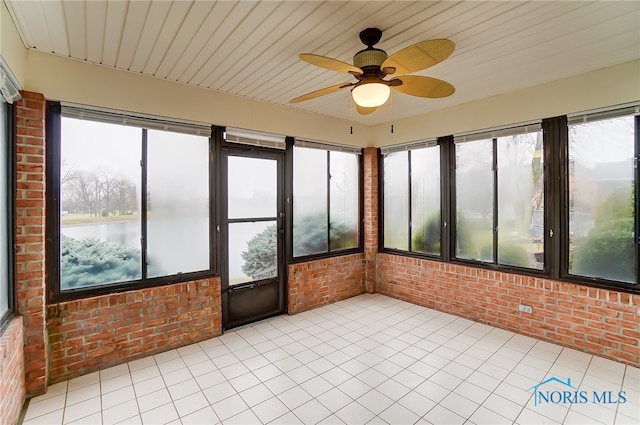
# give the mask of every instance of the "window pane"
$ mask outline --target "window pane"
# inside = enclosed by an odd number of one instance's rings
[[[411,221],[412,225],[411,250],[440,256],[441,234],[440,187],[440,150],[438,146],[411,151]]]
[[[148,130],[147,141],[147,276],[152,277],[205,270],[210,268],[209,241],[209,138],[171,132]]]
[[[330,152],[330,251],[358,247],[359,213],[359,171],[357,155],[348,153],[336,152]]]
[[[327,151],[316,149],[294,147],[293,194],[294,198],[293,209],[293,256],[301,256],[327,252],[328,248],[327,238],[328,234],[327,223],[328,219],[327,200]]]
[[[634,177],[634,118],[630,116],[569,126],[569,203],[570,207],[569,228],[569,272],[576,275],[603,278],[631,283],[636,283],[636,272],[637,262],[635,244],[634,218],[637,214],[633,203]]]
[[[492,164],[493,141],[489,139],[456,144],[456,254],[457,258],[472,259],[484,261],[493,261],[493,196],[494,190]]]
[[[276,221],[262,221],[247,223],[229,223],[229,284],[234,285],[246,282],[276,277],[277,273],[277,226]]]
[[[235,156],[228,156],[228,214],[228,218],[277,217],[277,161],[258,158],[251,158]]]
[[[383,185],[384,201],[384,247],[405,250],[409,250],[409,232],[408,228],[409,212],[409,194],[408,151],[389,154],[384,157],[384,181]]]
[[[10,210],[9,199],[9,154],[8,156],[9,144],[7,138],[7,133],[8,125],[6,104],[0,95],[0,128],[0,227],[0,318],[2,318],[9,309],[9,267],[10,261],[9,257],[10,253],[9,247],[10,243],[8,231],[10,227],[8,211]]]
[[[61,208],[60,287],[62,291],[71,289],[125,281],[141,278],[140,229],[140,187],[141,130],[136,128],[67,118],[61,118],[61,173],[60,190]]]
[[[542,132],[537,132],[497,138],[498,158],[498,263],[508,265],[539,269],[543,269],[543,234],[543,202],[544,188],[542,154]]]

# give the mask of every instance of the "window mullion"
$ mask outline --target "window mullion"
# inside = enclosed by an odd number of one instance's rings
[[[493,138],[492,143],[492,160],[493,182],[493,201],[492,206],[493,210],[492,214],[493,222],[493,246],[492,255],[494,264],[498,264],[498,225],[498,187],[498,163],[497,142],[497,138]]]
[[[327,252],[331,252],[331,199],[331,176],[330,151],[326,151],[326,171],[327,203]]]
[[[141,217],[140,216],[141,224],[141,272],[142,280],[147,280],[147,213],[148,203],[147,180],[147,139],[148,133],[147,129],[142,129],[141,140],[141,159],[140,163],[141,167]]]
[[[634,166],[635,172],[634,178],[635,198],[635,206],[634,216],[636,233],[635,234],[636,239],[635,250],[636,284],[640,284],[640,115],[636,115],[634,120],[635,152],[635,162]]]
[[[407,167],[408,171],[408,182],[407,186],[408,194],[408,206],[407,210],[408,218],[408,250],[409,252],[413,251],[412,246],[412,229],[413,225],[412,202],[412,166],[411,156],[412,152],[410,149],[408,152],[407,159],[408,163]]]

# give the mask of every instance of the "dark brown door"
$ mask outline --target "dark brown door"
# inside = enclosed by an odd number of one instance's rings
[[[224,252],[222,258],[223,328],[228,329],[285,312],[284,241],[283,165],[284,161],[283,152],[224,149],[223,154],[223,184],[226,189],[225,204],[223,215],[222,244]]]

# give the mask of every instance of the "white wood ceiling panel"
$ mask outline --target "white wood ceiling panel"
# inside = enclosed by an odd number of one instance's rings
[[[54,1],[52,2],[42,2],[41,6],[45,21],[45,25],[48,30],[48,34],[51,47],[51,51],[64,56],[70,56],[68,38],[67,40],[68,26],[69,22],[65,18],[63,4],[59,1]]]
[[[115,2],[107,2],[106,18],[103,45],[103,54],[101,64],[112,67],[116,67],[120,47],[123,42],[122,36],[127,14],[129,3],[124,1],[119,1]],[[129,42],[133,42],[133,40],[124,40],[125,43]]]
[[[192,2],[186,1],[170,2],[170,9],[164,17],[157,36],[154,42],[153,46],[141,72],[146,75],[158,76],[157,72],[160,65],[164,59],[172,43],[176,33],[180,28],[191,7]]]
[[[150,8],[139,39],[137,42],[137,48],[129,68],[132,71],[142,73],[146,66],[159,38],[160,33],[163,29],[165,21],[172,7],[172,3],[167,1],[155,1],[150,4]]]
[[[86,60],[93,63],[102,63],[103,50],[104,46],[104,38],[106,23],[106,16],[107,4],[104,2],[92,2],[90,1],[85,3],[86,13],[86,23],[85,28],[89,30],[86,31]]]
[[[288,35],[291,27],[297,22],[317,7],[309,3],[298,2],[296,4],[292,2],[280,5],[280,9],[291,7],[291,10],[282,13],[282,18],[273,29],[268,36],[263,37],[259,40],[251,54],[244,54],[234,65],[236,69],[244,72],[229,73],[226,80],[221,82],[222,87],[229,92],[238,92],[243,91],[241,87],[246,87],[256,75],[256,70],[261,70],[261,76],[265,75],[260,64],[266,57],[283,59],[280,65],[282,69],[277,74],[285,73],[288,77],[294,75],[291,66],[295,64],[297,57],[293,58],[286,50]]]
[[[233,8],[234,6],[233,2],[216,2],[213,9],[207,15],[200,28],[186,47],[183,55],[183,59],[177,62],[168,76],[169,79],[180,81],[188,83],[193,75],[207,60],[204,53],[205,47],[215,35],[218,28]]]
[[[247,70],[234,66],[242,56],[250,57],[253,51],[258,51],[255,47],[261,39],[270,35],[279,22],[278,18],[273,17],[274,11],[278,9],[279,4],[272,2],[262,2],[255,5],[248,15],[230,32],[225,40],[216,51],[216,57],[219,62],[218,66],[212,68],[211,72],[203,79],[203,85],[225,91],[221,78],[227,80],[225,76],[230,74],[246,72]]]
[[[211,13],[213,6],[213,2],[199,2],[195,1],[192,5],[179,28],[174,35],[169,47],[155,74],[158,77],[166,78],[178,62],[193,60],[191,58],[182,56],[187,47],[192,41],[196,33],[198,32],[205,21],[206,17]]]
[[[640,1],[510,1],[302,1],[272,0],[267,1],[155,0],[4,0],[26,47],[154,77],[167,79],[262,101],[367,124],[385,122],[613,65],[640,57]],[[457,44],[452,57],[441,63],[417,73],[447,80],[456,86],[456,94],[444,99],[422,99],[395,92],[389,102],[372,115],[360,116],[354,112],[348,88],[320,98],[293,105],[288,103],[291,98],[338,83],[355,81],[352,76],[319,68],[299,60],[298,53],[315,53],[351,63],[353,55],[363,48],[357,34],[366,27],[378,27],[384,31],[378,47],[392,54],[411,44],[431,38],[449,38]]]
[[[81,25],[66,25],[67,33],[67,40],[69,51],[69,56],[85,60],[87,59],[87,43],[86,20],[86,11],[84,2],[63,2],[62,5],[64,15],[66,22],[81,22]]]
[[[202,52],[203,56],[208,58],[207,62],[208,66],[199,68],[193,76],[189,79],[190,83],[204,87],[210,87],[204,82],[207,77],[224,57],[217,56],[218,51],[235,29],[255,7],[255,2],[235,2],[233,10],[229,13],[225,19],[215,32],[215,37],[211,39]]]
[[[120,46],[116,62],[116,68],[130,70],[134,56],[137,50],[138,45],[149,14],[151,2],[141,1],[131,1],[125,19]]]

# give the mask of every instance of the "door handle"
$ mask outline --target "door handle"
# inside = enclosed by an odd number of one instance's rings
[[[245,290],[254,289],[257,285],[254,283],[249,283],[251,284],[238,285],[230,287],[229,286],[229,291],[232,292],[242,291]]]

